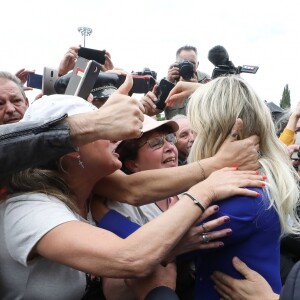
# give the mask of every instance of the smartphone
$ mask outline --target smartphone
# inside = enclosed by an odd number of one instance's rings
[[[293,155],[292,153],[291,159],[296,160],[300,160],[300,150],[299,151],[293,152]],[[300,145],[300,132],[298,132],[297,131],[296,136],[295,144]]]
[[[148,92],[149,91],[151,91],[156,83],[156,81],[152,76],[148,75],[132,75],[133,81],[133,86],[129,93],[130,95],[134,93],[140,93],[144,94]],[[118,87],[125,81],[126,77],[125,75],[120,75],[119,78],[117,86]]]
[[[98,77],[100,70],[100,64],[93,60],[88,60],[81,57],[78,57],[71,75],[70,79],[66,88],[65,94],[70,95],[74,95],[82,98],[86,100],[91,92],[92,89]]]
[[[89,60],[93,60],[101,64],[104,64],[105,62],[105,51],[88,48],[82,47],[80,47],[78,51],[78,56]]]
[[[37,89],[42,89],[42,85],[43,77],[42,75],[33,73],[29,73],[27,77],[27,86],[30,87]]]
[[[156,107],[159,109],[163,110],[165,107],[166,106],[165,101],[167,98],[170,92],[175,86],[175,84],[165,79],[161,79],[155,94],[156,94],[158,100],[156,102]]]
[[[57,94],[56,90],[55,89],[55,84],[59,77],[58,74],[58,70],[48,67],[44,67],[43,74],[42,87],[42,91],[44,95],[48,95]]]

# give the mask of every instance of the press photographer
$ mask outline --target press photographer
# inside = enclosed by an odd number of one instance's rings
[[[199,64],[197,56],[197,48],[193,46],[188,45],[181,47],[177,50],[176,55],[176,61],[170,65],[166,79],[171,82],[175,83],[180,80],[195,82],[205,82],[209,79],[209,75],[198,70],[197,71]]]
[[[141,99],[142,104],[143,104],[147,114],[150,116],[156,115],[164,111],[166,119],[170,119],[174,116],[178,114],[186,114],[186,107],[188,100],[187,98],[183,103],[178,103],[173,107],[166,107],[164,101],[168,95],[169,91],[180,81],[207,83],[210,79],[209,75],[198,70],[199,64],[197,54],[197,48],[189,45],[184,46],[179,48],[176,53],[176,62],[170,65],[167,76],[160,81],[160,85],[159,89],[148,93]]]
[[[197,49],[196,47],[188,45],[179,48],[176,53],[176,62],[169,67],[168,72],[166,79],[172,83],[176,84],[179,81],[183,81],[205,83],[210,80],[210,76],[207,74],[198,70],[199,65]],[[165,107],[165,113],[166,119],[170,119],[174,116],[178,114],[182,114],[186,115],[186,107],[188,100],[187,98],[183,103],[177,104],[173,107]]]

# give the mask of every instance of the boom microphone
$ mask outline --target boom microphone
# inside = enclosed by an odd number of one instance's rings
[[[208,55],[208,60],[215,66],[224,65],[228,65],[229,60],[229,56],[227,51],[223,46],[219,45],[218,45],[209,50]]]

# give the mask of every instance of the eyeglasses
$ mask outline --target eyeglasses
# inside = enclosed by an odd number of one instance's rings
[[[139,148],[140,148],[146,144],[148,144],[149,147],[154,150],[160,149],[164,144],[164,142],[165,140],[171,144],[173,145],[175,144],[177,140],[175,134],[173,133],[171,133],[164,136],[158,136],[150,139],[146,141],[146,142],[139,146]]]

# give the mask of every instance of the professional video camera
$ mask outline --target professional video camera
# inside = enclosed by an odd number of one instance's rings
[[[246,65],[235,67],[233,63],[229,60],[229,56],[227,50],[222,46],[219,45],[214,47],[208,52],[208,58],[211,63],[215,66],[214,70],[213,70],[211,78],[213,79],[218,77],[220,76],[232,74],[249,73],[255,74],[257,71],[259,67],[257,66]]]

